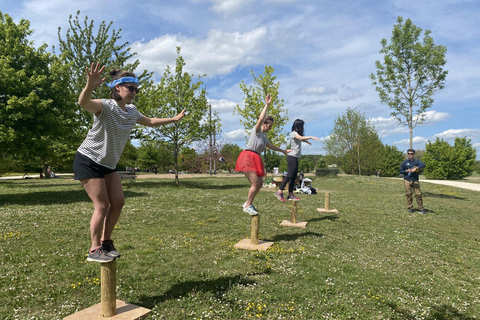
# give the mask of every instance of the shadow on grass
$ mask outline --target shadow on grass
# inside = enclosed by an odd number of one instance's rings
[[[329,216],[325,216],[311,219],[305,221],[310,222],[315,222],[327,220],[330,221],[334,221],[340,218],[339,215],[327,215]]]
[[[0,205],[44,205],[67,204],[81,202],[89,202],[91,201],[84,190],[72,190],[70,191],[58,191],[48,192],[46,191],[17,194],[0,195]],[[149,194],[125,190],[124,192],[125,198],[149,196]]]
[[[280,241],[294,241],[300,238],[305,237],[311,236],[316,237],[321,237],[325,236],[322,234],[311,232],[305,232],[305,233],[285,234],[276,235],[271,239],[264,239],[267,241],[275,241],[273,242]]]
[[[449,199],[462,200],[467,200],[467,198],[463,197],[453,196],[455,195],[441,194],[429,192],[423,192],[424,197],[425,196],[439,198]]]
[[[246,279],[244,275],[238,275],[222,277],[216,279],[201,281],[203,280],[182,282],[172,285],[164,294],[155,296],[140,296],[140,304],[144,307],[151,309],[155,307],[159,303],[164,302],[170,299],[176,299],[184,297],[191,293],[202,292],[209,292],[219,297],[236,285],[254,285],[256,282],[252,280]]]
[[[464,315],[457,309],[451,306],[447,305],[441,305],[439,306],[431,306],[431,311],[429,316],[424,319],[429,320],[473,320],[477,318]],[[417,315],[406,310],[402,309],[395,303],[387,303],[388,306],[395,311],[399,315],[400,315],[405,319],[416,319]]]

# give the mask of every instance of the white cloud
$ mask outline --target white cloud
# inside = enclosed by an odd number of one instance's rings
[[[212,109],[217,111],[224,112],[233,112],[234,107],[238,104],[235,102],[224,99],[217,100],[215,99],[208,99],[208,103],[212,106]]]
[[[313,86],[309,87],[298,88],[296,92],[297,94],[306,95],[319,95],[317,96],[335,94],[339,91],[337,89],[330,87],[327,85],[321,85],[317,86]]]
[[[425,119],[424,124],[427,125],[432,125],[436,123],[441,122],[447,119],[452,117],[453,116],[449,113],[443,112],[439,112],[431,110],[432,111],[427,111],[425,115]]]
[[[343,95],[339,97],[339,100],[342,101],[347,101],[356,99],[362,97],[363,95],[362,93],[356,92],[358,93],[354,93],[347,95]]]
[[[232,72],[235,68],[259,63],[262,59],[259,57],[265,44],[264,41],[267,37],[267,28],[261,27],[245,33],[233,32],[235,33],[228,33],[217,30],[210,30],[205,38],[190,38],[181,34],[175,35],[167,35],[153,39],[145,43],[137,41],[131,45],[133,51],[138,53],[137,57],[141,62],[140,68],[154,71],[159,74],[163,74],[164,69],[167,64],[174,68],[176,55],[175,48],[181,46],[181,55],[186,62],[185,71],[198,75],[208,74],[208,76],[223,75]]]
[[[474,138],[479,138],[480,136],[480,129],[450,129],[434,135],[433,136],[434,138],[449,139],[454,139],[457,137],[466,137],[471,139]]]
[[[192,2],[207,2],[211,3],[211,9],[218,14],[229,15],[236,13],[245,7],[252,3],[256,0],[195,0]]]
[[[232,141],[239,142],[245,142],[245,131],[242,129],[239,129],[232,131],[225,133],[224,133],[227,138]]]
[[[400,124],[394,117],[381,117],[370,118],[371,123],[378,131],[381,138],[399,134],[404,134],[409,132],[408,127]],[[425,115],[425,122],[421,125],[426,125],[428,126],[445,120],[453,116],[450,113],[433,111],[427,111]]]
[[[424,146],[424,145],[428,140],[427,138],[418,136],[413,138],[413,144],[415,145],[419,145]],[[404,139],[399,141],[394,142],[394,145],[400,145],[407,146],[410,144],[410,140],[408,139]]]

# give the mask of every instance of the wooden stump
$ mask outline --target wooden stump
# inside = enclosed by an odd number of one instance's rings
[[[298,213],[297,209],[297,201],[293,201],[292,205],[291,216],[291,222],[294,224],[298,223],[297,222]]]
[[[102,320],[106,318],[113,320],[135,320],[145,318],[151,311],[151,310],[116,299],[116,260],[105,263],[101,263],[101,301],[102,302],[64,318],[64,320]]]
[[[100,315],[103,317],[113,317],[116,313],[116,260],[106,263],[101,263],[101,311]]]
[[[292,202],[291,216],[291,220],[290,221],[286,220],[283,220],[281,224],[283,226],[294,227],[298,227],[305,228],[307,224],[307,222],[298,222],[298,204],[297,206],[298,201],[288,200]]]
[[[334,209],[330,209],[330,194],[331,193],[327,192],[325,194],[325,208],[317,208],[317,212],[326,213],[333,213],[337,214],[339,213],[338,210]]]
[[[257,250],[266,251],[269,247],[273,245],[273,242],[267,241],[259,241],[259,215],[251,216],[251,239],[244,239],[237,243],[235,246],[236,249]]]
[[[254,245],[258,245],[259,241],[259,216],[258,214],[254,216],[252,216],[251,221],[251,244]]]

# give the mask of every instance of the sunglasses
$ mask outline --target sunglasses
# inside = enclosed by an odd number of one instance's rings
[[[409,155],[414,155],[414,153],[406,153]]]
[[[133,93],[133,92],[138,93],[139,91],[138,87],[137,87],[130,85],[124,85],[124,87],[126,87],[129,91]]]

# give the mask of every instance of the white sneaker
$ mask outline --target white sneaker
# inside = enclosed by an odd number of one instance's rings
[[[251,205],[247,207],[242,208],[244,209],[242,210],[252,216],[258,215],[259,213],[257,209],[252,205]]]

